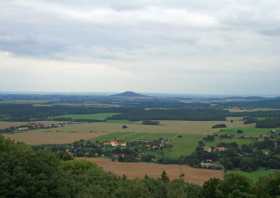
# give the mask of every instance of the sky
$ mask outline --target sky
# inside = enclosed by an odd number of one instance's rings
[[[280,0],[137,0],[126,1],[108,0],[0,0],[0,91],[10,91],[75,92],[115,92],[127,90],[143,92],[153,92],[199,94],[246,95],[280,95],[280,11]]]

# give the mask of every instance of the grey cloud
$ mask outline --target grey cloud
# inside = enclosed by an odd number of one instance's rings
[[[269,75],[279,70],[279,63],[278,54],[280,50],[279,41],[280,25],[280,7],[279,0],[193,0],[189,1],[179,0],[159,0],[151,1],[145,0],[123,1],[110,0],[106,1],[88,0],[12,0],[0,2],[0,51],[9,52],[17,57],[26,56],[30,58],[52,59],[87,63],[100,62],[135,75],[139,72],[144,75],[151,75],[150,81],[158,72],[167,78],[169,73],[187,83],[188,79],[183,78],[186,73],[192,82],[199,80],[199,74],[204,75],[208,74],[212,81],[215,75],[224,80],[221,76],[233,74],[229,77],[231,82],[235,82],[234,78],[244,75],[244,71],[254,73],[257,77],[260,72],[258,68],[265,68],[260,71],[268,71]],[[189,74],[197,75],[193,79]],[[209,81],[200,84],[207,84]]]

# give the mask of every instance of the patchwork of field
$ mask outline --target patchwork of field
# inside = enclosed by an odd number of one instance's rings
[[[103,135],[105,134],[101,132],[94,132],[96,133],[90,132],[85,132],[73,133],[61,132],[57,133],[53,132],[46,132],[30,131],[30,132],[11,134],[4,134],[5,137],[12,139],[16,141],[34,145],[47,144],[65,144],[74,142],[83,139],[94,139],[98,136]]]
[[[120,176],[126,175],[130,179],[143,178],[147,175],[154,178],[159,178],[162,172],[165,171],[171,180],[177,179],[181,176],[185,181],[196,184],[202,185],[203,183],[211,178],[218,178],[222,179],[224,175],[223,171],[212,170],[192,168],[192,167],[185,165],[165,165],[149,163],[129,163],[113,162],[112,160],[103,158],[78,158],[80,159],[89,161],[95,163],[99,166],[103,168],[104,170]]]
[[[133,134],[138,133],[145,133],[152,134],[157,133],[161,134],[165,133],[177,135],[182,134],[195,135],[193,136],[189,136],[189,139],[182,138],[182,141],[192,141],[194,137],[196,141],[200,136],[216,132],[220,129],[213,129],[212,126],[216,124],[226,123],[229,128],[240,127],[247,127],[252,125],[244,125],[240,118],[229,118],[226,122],[208,121],[161,121],[160,125],[156,126],[152,125],[144,125],[140,122],[132,122],[124,120],[118,120],[106,122],[71,124],[60,128],[44,129],[40,129],[22,133],[15,134],[11,134],[5,135],[17,141],[21,141],[30,144],[47,144],[66,143],[70,143],[71,140],[75,141],[82,139],[91,139],[97,137],[96,134],[105,134],[125,132],[129,132]],[[12,126],[14,123],[9,124],[8,122],[3,122],[2,126]],[[128,128],[124,129],[121,127],[125,124]],[[37,140],[41,140],[37,142]],[[55,138],[58,137],[59,139]]]
[[[90,123],[84,123],[72,125],[68,125],[62,128],[54,129],[40,130],[45,131],[53,132],[51,131],[60,132],[77,132],[84,131],[91,132],[89,131],[96,132],[104,132],[108,133],[128,131],[130,132],[155,133],[174,133],[195,134],[199,134],[203,135],[218,131],[220,129],[214,129],[211,127],[217,124],[224,123],[230,128],[243,127],[249,127],[255,125],[247,125],[243,124],[243,122],[239,120],[235,120],[234,122],[230,122],[229,120],[225,122],[221,121],[222,122],[214,121],[161,121],[159,125],[144,125],[140,122],[132,122],[119,120],[117,121],[113,121]],[[126,125],[128,128],[122,130],[122,125]]]

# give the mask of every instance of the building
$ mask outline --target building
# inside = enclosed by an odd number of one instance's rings
[[[127,146],[127,143],[126,142],[122,142],[118,140],[114,139],[116,140],[112,140],[107,142],[102,143],[105,145],[111,145],[113,147],[122,146],[123,147]]]

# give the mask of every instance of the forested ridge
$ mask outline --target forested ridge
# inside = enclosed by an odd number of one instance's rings
[[[178,198],[182,197],[191,198],[271,198],[280,196],[280,174],[275,174],[265,178],[260,179],[257,183],[253,183],[243,176],[231,174],[225,176],[224,180],[212,179],[207,182],[202,186],[199,186],[186,183],[179,178],[174,181],[170,181],[167,174],[163,172],[161,178],[157,179],[153,179],[147,176],[144,180],[128,180],[125,176],[119,177],[106,173],[95,165],[85,161],[71,160],[64,161],[51,152],[39,150],[34,151],[31,147],[18,143],[0,137],[0,198],[43,197],[57,197],[86,198],[90,197],[105,198],[123,197],[132,198],[138,197],[157,198]]]

